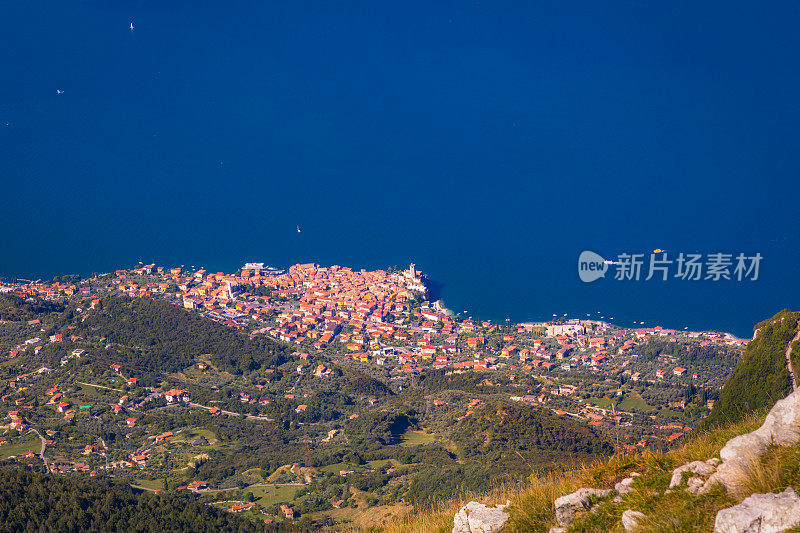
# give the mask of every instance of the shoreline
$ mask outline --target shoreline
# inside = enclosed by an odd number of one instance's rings
[[[668,322],[654,322],[647,325],[634,321],[612,321],[599,317],[594,319],[589,312],[587,317],[571,316],[572,315],[545,318],[540,315],[522,320],[511,320],[511,324],[551,323],[555,320],[591,320],[595,322],[603,322],[611,326],[627,329],[652,328],[659,326],[663,328],[683,332],[693,332],[697,333],[710,332],[726,334],[738,339],[751,339],[753,335],[752,331],[743,336],[730,329],[699,328],[691,328],[685,329],[680,327],[674,328],[663,325]],[[420,280],[427,290],[425,297],[436,310],[451,317],[460,316],[462,320],[468,317],[454,311],[446,305],[441,293],[446,284],[424,275]],[[36,280],[13,276],[0,276],[0,283],[4,283],[25,282],[29,284],[40,283],[52,283],[52,279],[47,280],[40,278]],[[478,317],[483,321],[490,322],[494,324],[505,324],[505,318],[496,318],[490,314],[488,316],[473,312],[471,316]],[[91,274],[97,277],[114,272],[112,270],[104,273],[93,271],[87,277],[81,276],[81,280],[92,279]],[[289,267],[269,267],[278,270],[288,271],[291,266]],[[188,264],[184,263],[181,268],[185,268]],[[59,277],[71,274],[60,274]],[[761,321],[755,320],[753,325]],[[351,266],[346,268],[359,269]],[[387,270],[385,267],[377,270]],[[626,322],[632,324],[626,326]],[[0,289],[0,294],[4,292]]]

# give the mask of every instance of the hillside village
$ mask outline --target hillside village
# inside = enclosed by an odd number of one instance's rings
[[[0,438],[0,456],[45,466],[53,473],[80,472],[90,476],[122,476],[146,490],[188,490],[232,511],[279,523],[327,510],[326,521],[347,508],[379,506],[397,513],[408,503],[406,490],[419,467],[404,466],[397,450],[471,447],[453,428],[479,426],[503,401],[598,433],[619,453],[665,449],[682,440],[709,411],[748,341],[721,332],[689,332],[658,327],[629,329],[593,319],[498,325],[452,314],[437,302],[428,302],[425,276],[416,269],[367,271],[305,264],[278,271],[256,263],[229,274],[142,265],[87,279],[3,283],[0,292],[37,308],[30,316],[3,316],[2,343],[6,356],[0,369],[4,386],[0,406],[6,412],[5,435]],[[245,369],[214,354],[198,354],[184,361],[166,359],[158,375],[138,362],[140,345],[91,336],[103,328],[103,315],[120,305],[115,298],[161,301],[243,336],[253,345],[282,347],[269,365],[253,362]],[[242,448],[220,433],[254,432],[293,443],[285,461],[264,458],[259,469],[224,471],[213,459]],[[328,449],[346,449],[360,438],[367,422],[399,427],[358,457],[323,459]],[[334,399],[344,387],[351,387],[348,399]],[[363,492],[351,492],[355,482]]]

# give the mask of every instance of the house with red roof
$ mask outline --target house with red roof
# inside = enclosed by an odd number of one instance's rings
[[[164,393],[165,398],[168,403],[182,402],[186,402],[190,401],[190,395],[187,391],[180,389],[172,389]]]

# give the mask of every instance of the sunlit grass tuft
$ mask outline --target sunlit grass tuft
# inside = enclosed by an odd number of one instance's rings
[[[485,494],[464,493],[460,497],[388,522],[366,531],[389,533],[451,532],[453,525],[453,517],[460,507],[472,500],[490,504],[513,502],[508,509],[511,516],[505,530],[509,533],[528,532],[546,532],[556,525],[553,500],[583,487],[613,488],[614,484],[634,472],[641,474],[632,485],[633,492],[624,496],[621,503],[612,503],[615,492],[594,512],[581,513],[570,527],[569,532],[622,532],[621,515],[627,508],[643,512],[647,517],[640,525],[639,531],[646,533],[666,532],[685,533],[712,530],[717,511],[741,501],[741,496],[727,494],[722,486],[716,486],[706,495],[696,496],[681,489],[666,493],[673,469],[688,462],[715,457],[730,438],[759,428],[765,415],[756,413],[731,426],[718,428],[690,437],[682,446],[666,453],[645,452],[633,455],[617,455],[607,459],[550,472],[532,475],[525,484],[500,486]],[[741,481],[748,492],[773,492],[791,485],[800,490],[800,446],[784,448],[771,448]]]

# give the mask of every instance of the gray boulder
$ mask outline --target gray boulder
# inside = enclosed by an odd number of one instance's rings
[[[705,461],[694,461],[680,466],[673,470],[673,472],[669,486],[670,489],[677,487],[681,484],[682,478],[684,473],[689,472],[700,475],[707,476],[715,472],[715,466]]]
[[[784,492],[777,494],[754,494],[744,500],[741,504],[719,511],[716,516],[714,533],[778,533],[800,524],[800,498],[790,486]]]
[[[763,424],[756,432],[769,444],[773,444],[783,446],[790,446],[800,442],[800,389],[799,389],[776,403],[767,415]],[[721,455],[723,461],[726,459]]]
[[[800,442],[800,388],[783,399],[778,401],[770,411],[761,427],[752,432],[735,437],[727,442],[720,452],[721,464],[701,489],[700,493],[708,492],[713,484],[720,483],[729,491],[736,492],[739,488],[739,482],[747,473],[750,467],[765,451],[768,445],[790,446]]]
[[[633,483],[634,479],[633,477],[628,477],[619,482],[615,484],[615,490],[620,494],[627,494],[633,491],[631,487],[632,483]]]
[[[611,491],[607,489],[582,488],[570,494],[557,498],[554,503],[556,520],[560,526],[568,526],[573,522],[576,512],[588,509],[592,506],[591,498],[594,497],[601,499],[607,497]]]
[[[699,477],[691,477],[687,482],[687,492],[694,494],[697,494],[704,484],[704,480]]]
[[[624,511],[621,518],[622,524],[626,532],[631,533],[629,532],[635,531],[638,526],[639,526],[643,519],[646,519],[646,515],[638,511],[629,509]]]
[[[454,525],[452,533],[492,533],[500,531],[505,524],[510,515],[504,510],[508,505],[498,505],[493,508],[477,502],[469,502],[458,511],[454,517]]]

